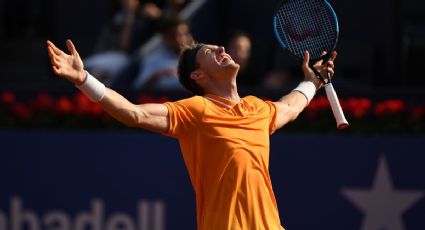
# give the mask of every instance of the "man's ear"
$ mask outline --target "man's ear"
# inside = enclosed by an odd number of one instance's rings
[[[196,70],[192,72],[190,76],[191,79],[196,81],[202,79],[204,76],[203,72],[199,70]]]

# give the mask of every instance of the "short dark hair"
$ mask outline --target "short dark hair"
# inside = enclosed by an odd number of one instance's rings
[[[203,89],[199,86],[195,80],[191,79],[191,73],[195,70],[199,68],[199,64],[196,58],[197,53],[204,44],[200,43],[193,42],[193,43],[183,46],[180,54],[178,66],[178,75],[180,83],[188,90],[196,95],[203,96],[205,93]]]

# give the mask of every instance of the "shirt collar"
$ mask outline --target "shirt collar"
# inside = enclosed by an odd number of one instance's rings
[[[240,103],[242,100],[238,102],[233,101],[216,95],[211,94],[207,94],[203,97],[217,104],[219,104],[228,108],[232,108],[236,105]]]

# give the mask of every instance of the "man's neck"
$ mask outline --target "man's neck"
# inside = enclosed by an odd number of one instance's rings
[[[223,87],[218,86],[214,87],[210,87],[212,88],[205,93],[210,94],[222,97],[235,102],[238,103],[239,103],[241,99],[238,93],[236,82],[235,82],[229,85],[229,84]]]

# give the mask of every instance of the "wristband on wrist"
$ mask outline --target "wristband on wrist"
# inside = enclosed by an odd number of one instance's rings
[[[309,81],[303,81],[292,91],[297,91],[301,93],[305,96],[307,100],[307,105],[312,100],[316,92],[316,87],[313,82]]]
[[[96,103],[102,100],[105,95],[106,91],[106,88],[104,84],[99,81],[89,73],[86,70],[86,79],[83,84],[79,85],[75,85],[83,94],[87,96],[89,100]]]

